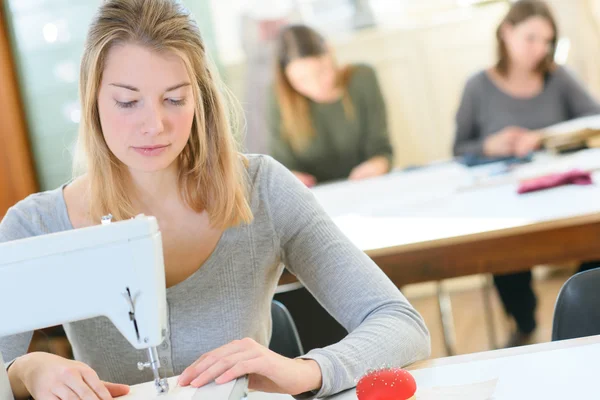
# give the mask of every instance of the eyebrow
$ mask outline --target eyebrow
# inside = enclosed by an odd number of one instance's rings
[[[141,91],[137,88],[133,86],[125,84],[117,83],[110,83],[109,85],[118,87],[130,90],[136,92]],[[183,87],[188,86],[191,84],[187,82],[183,82],[173,86],[166,89],[165,92],[169,92],[177,89]]]

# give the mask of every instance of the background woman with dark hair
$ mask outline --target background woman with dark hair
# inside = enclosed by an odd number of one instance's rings
[[[270,148],[272,156],[290,169],[308,187],[320,182],[342,179],[363,179],[387,173],[392,165],[392,148],[389,142],[385,105],[374,70],[366,65],[337,66],[324,38],[308,26],[294,25],[283,29],[278,39],[275,78],[275,90],[271,105],[271,137]]]

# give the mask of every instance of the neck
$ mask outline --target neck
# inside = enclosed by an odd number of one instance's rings
[[[337,101],[341,98],[343,91],[344,90],[340,87],[333,87],[330,92],[326,94],[323,98],[320,99],[316,102],[327,103],[332,103]]]
[[[532,70],[525,68],[520,68],[516,66],[511,66],[508,70],[506,76],[508,80],[520,82],[525,82],[540,78],[540,74],[534,70]]]
[[[129,170],[127,186],[131,194],[131,200],[135,208],[148,215],[154,215],[161,214],[161,211],[166,208],[170,209],[175,204],[181,204],[181,200],[180,191],[178,183],[178,172],[177,165],[175,164],[166,169],[152,172],[145,172]]]

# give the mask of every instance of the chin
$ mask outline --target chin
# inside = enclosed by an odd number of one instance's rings
[[[141,160],[143,161],[136,160],[132,160],[126,164],[130,170],[147,173],[152,173],[161,171],[165,170],[169,168],[174,164],[174,160],[166,159],[161,160],[158,159],[154,160]]]
[[[543,60],[532,60],[532,61],[524,63],[525,68],[526,68],[531,71],[535,71],[542,61]]]
[[[319,102],[327,102],[329,100],[327,96],[324,94],[321,94],[313,96],[314,101]]]

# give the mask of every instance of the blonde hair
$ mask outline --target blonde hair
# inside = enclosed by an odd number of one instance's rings
[[[316,57],[326,55],[330,53],[325,40],[318,32],[305,25],[291,25],[286,27],[281,31],[278,39],[275,72],[275,90],[281,113],[281,125],[282,137],[288,141],[294,150],[301,151],[307,147],[315,136],[315,132],[310,111],[309,99],[296,91],[287,78],[285,71],[288,64],[296,59],[308,57]],[[351,119],[355,117],[354,108],[347,89],[353,69],[350,65],[337,70],[336,86],[342,89],[342,104],[347,118]]]
[[[82,108],[78,146],[75,162],[75,172],[87,171],[90,184],[90,213],[93,220],[100,221],[101,216],[111,213],[116,220],[131,218],[136,214],[125,187],[125,167],[108,148],[102,132],[98,107],[98,92],[107,55],[112,46],[125,43],[137,44],[159,52],[171,52],[181,57],[192,81],[195,105],[195,113],[189,140],[177,161],[179,165],[178,182],[183,200],[196,212],[207,210],[212,226],[223,228],[251,222],[252,215],[247,196],[246,160],[237,150],[230,123],[235,121],[229,113],[218,89],[221,80],[209,69],[209,62],[199,30],[188,10],[175,0],[107,0],[102,4],[88,32],[80,72],[80,99]]]

